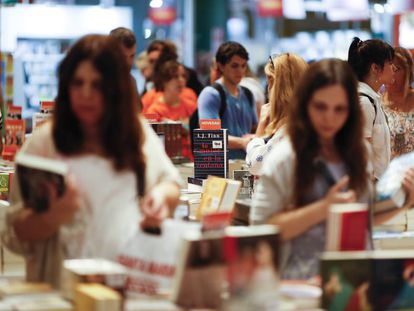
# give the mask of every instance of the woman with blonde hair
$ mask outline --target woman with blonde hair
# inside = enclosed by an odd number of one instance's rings
[[[386,84],[386,92],[383,99],[384,111],[387,116],[391,139],[391,158],[410,152],[414,150],[414,91],[412,87],[414,70],[412,54],[409,51],[401,47],[396,47],[393,62],[395,69],[394,83]]]
[[[285,53],[277,56],[269,56],[269,61],[265,68],[265,73],[268,81],[269,103],[263,106],[256,134],[257,138],[253,139],[247,146],[246,162],[252,174],[258,175],[261,167],[264,156],[272,149],[272,145],[282,139],[284,136],[288,107],[289,107],[296,84],[306,70],[308,66],[304,59],[295,54],[289,53]]]

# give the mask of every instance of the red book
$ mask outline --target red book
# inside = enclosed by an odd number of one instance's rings
[[[330,251],[336,251],[365,250],[366,248],[368,229],[369,216],[367,203],[349,203],[347,204],[334,204],[330,206],[327,228],[327,241],[326,248]]]

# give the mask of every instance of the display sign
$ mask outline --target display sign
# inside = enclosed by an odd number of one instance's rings
[[[259,0],[257,3],[257,11],[259,16],[264,17],[279,17],[283,16],[283,7],[282,0]]]
[[[159,8],[150,8],[149,11],[149,17],[155,25],[169,25],[173,23],[175,21],[176,17],[176,9],[172,7],[161,7]]]
[[[366,20],[370,18],[369,5],[368,0],[355,0],[351,1],[335,0],[324,0],[328,20],[333,21],[345,21]]]

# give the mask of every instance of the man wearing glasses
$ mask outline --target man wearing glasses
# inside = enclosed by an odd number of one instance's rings
[[[221,119],[222,128],[228,129],[228,133],[229,159],[244,159],[246,154],[245,150],[248,143],[254,136],[253,133],[257,124],[257,117],[254,102],[243,88],[239,85],[246,72],[247,62],[249,58],[246,50],[243,46],[236,42],[226,42],[221,45],[216,54],[216,60],[218,69],[221,75],[220,79],[216,81],[224,90],[226,101],[226,106],[224,112],[220,118],[220,109],[222,104],[220,94],[216,88],[209,86],[204,89],[199,96],[198,101],[198,109],[199,119]]]

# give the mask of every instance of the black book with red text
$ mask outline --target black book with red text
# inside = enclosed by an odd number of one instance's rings
[[[227,129],[209,130],[195,129],[193,132],[193,143],[194,165],[194,177],[204,179],[211,175],[226,178],[228,177],[228,138]]]

